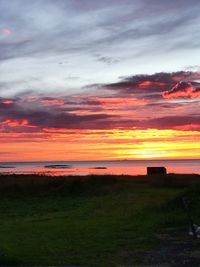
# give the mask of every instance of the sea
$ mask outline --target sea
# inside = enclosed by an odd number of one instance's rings
[[[0,174],[36,174],[56,176],[77,175],[88,175],[92,174],[107,175],[146,175],[146,168],[151,166],[158,167],[163,166],[167,168],[167,173],[188,174],[200,174],[200,159],[191,159],[187,160],[185,159],[183,160],[123,160],[101,161],[49,161],[27,162],[0,162]]]

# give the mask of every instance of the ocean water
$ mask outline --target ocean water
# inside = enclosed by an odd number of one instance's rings
[[[146,174],[146,166],[163,166],[167,168],[167,173],[179,173],[200,174],[200,159],[195,160],[129,160],[107,161],[65,161],[31,162],[0,162],[0,173],[4,173],[8,174],[12,173],[17,174],[42,174],[58,176],[59,175],[78,175],[99,174],[136,175],[142,175]],[[52,167],[47,165],[61,165],[63,166]]]

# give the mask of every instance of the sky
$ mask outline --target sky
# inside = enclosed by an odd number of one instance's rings
[[[154,159],[195,159],[200,158],[200,9],[200,0],[103,0],[99,1],[87,0],[37,0],[33,1],[21,0],[0,0],[0,161],[74,160]]]

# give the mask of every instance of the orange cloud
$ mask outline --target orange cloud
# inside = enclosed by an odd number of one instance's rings
[[[182,97],[193,98],[200,97],[200,90],[194,88],[191,82],[178,82],[171,90],[167,91],[164,92],[163,95],[164,98],[169,99],[173,98]]]
[[[1,122],[0,121],[0,126],[4,126],[15,127],[20,127],[22,126],[25,127],[23,126],[28,127],[36,127],[31,125],[30,125],[28,121],[25,119],[23,120],[8,120]]]
[[[141,105],[146,104],[147,101],[143,100],[145,99],[129,98],[123,98],[115,97],[109,98],[103,97],[105,98],[96,98],[96,100],[98,100],[101,104],[110,105],[108,104],[120,106],[133,105]]]
[[[147,80],[145,81],[144,81],[138,84],[139,87],[144,87],[155,86],[153,85],[158,86],[163,86],[166,84],[162,82],[149,81]]]
[[[200,125],[198,124],[185,124],[187,125],[178,126],[174,127],[174,129],[184,131],[200,131]]]
[[[86,130],[70,131],[63,130],[63,132],[57,132],[55,128],[51,133],[30,133],[26,134],[18,133],[0,133],[1,151],[11,151],[11,154],[3,155],[0,154],[0,160],[25,160],[81,160],[124,159],[137,159],[160,158],[199,158],[200,154],[199,148],[200,144],[200,132],[175,130],[159,130],[155,129],[143,130],[108,130],[103,131],[99,130],[91,131]]]

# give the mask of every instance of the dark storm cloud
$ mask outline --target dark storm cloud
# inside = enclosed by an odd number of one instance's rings
[[[27,93],[11,98],[0,98],[0,127],[2,132],[12,132],[12,130],[16,132],[33,132],[46,129],[117,129],[147,129],[151,128],[162,129],[173,129],[187,125],[200,125],[200,119],[198,110],[199,104],[191,99],[184,101],[178,102],[163,98],[163,95],[173,95],[188,90],[188,85],[194,86],[197,91],[199,84],[197,81],[199,77],[199,72],[189,72],[182,71],[170,73],[158,73],[151,75],[139,75],[123,78],[120,82],[111,84],[97,86],[96,94],[67,96],[65,95],[53,95],[35,94]],[[176,87],[177,81],[179,85]]]
[[[20,121],[18,122],[27,121],[29,126],[36,126],[40,128],[40,129],[45,128],[57,128],[74,129],[78,129],[99,128],[103,127],[103,123],[106,123],[106,120],[115,117],[105,114],[78,115],[65,112],[63,108],[57,107],[51,108],[47,108],[37,103],[32,102],[32,103],[24,106],[20,105],[23,101],[20,100],[19,103],[13,104],[6,104],[0,103],[0,122],[4,122],[8,121],[8,123],[14,121]],[[71,110],[79,110],[79,108],[71,108]]]
[[[196,72],[178,71],[180,72],[167,73],[161,72],[163,73],[158,73],[151,75],[137,75],[130,77],[122,79],[120,82],[109,84],[106,85],[105,88],[113,91],[118,93],[116,94],[121,94],[121,96],[129,94],[136,95],[139,97],[142,97],[154,100],[152,99],[160,98],[162,97],[162,93],[169,90],[179,82],[187,83],[194,80],[200,78],[200,74]]]

